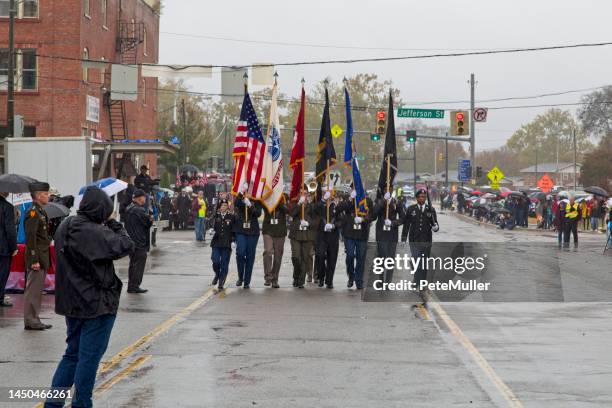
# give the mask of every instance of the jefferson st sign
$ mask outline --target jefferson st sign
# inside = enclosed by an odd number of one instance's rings
[[[427,109],[405,108],[398,108],[397,115],[398,118],[410,118],[433,119],[443,119],[445,110],[435,109]]]

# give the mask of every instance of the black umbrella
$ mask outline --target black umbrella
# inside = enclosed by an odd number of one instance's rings
[[[70,210],[65,206],[61,204],[54,202],[50,202],[43,207],[49,219],[60,218],[68,216],[70,214]]]
[[[584,189],[585,192],[604,197],[608,197],[609,195],[607,191],[602,188],[598,186],[591,186]]]
[[[183,172],[189,172],[193,174],[199,172],[199,168],[194,165],[190,164],[185,164],[180,167],[180,171]]]
[[[30,177],[16,174],[7,174],[0,176],[0,192],[17,193],[22,193],[29,192],[29,184],[38,181]]]

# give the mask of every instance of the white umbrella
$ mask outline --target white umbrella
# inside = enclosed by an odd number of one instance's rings
[[[96,186],[102,190],[110,197],[114,196],[128,187],[127,183],[121,180],[114,178],[110,177],[104,179],[98,180],[85,186],[81,188],[78,195],[75,199],[74,208],[78,209],[84,193],[88,187],[92,186]]]

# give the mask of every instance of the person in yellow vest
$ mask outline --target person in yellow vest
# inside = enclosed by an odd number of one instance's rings
[[[579,222],[581,218],[581,213],[579,205],[575,202],[575,198],[572,196],[570,196],[569,201],[565,206],[564,210],[562,213],[565,222],[564,225],[565,229],[564,234],[564,247],[569,248],[570,232],[573,234],[575,248],[578,244],[578,238],[577,227]]]
[[[194,226],[196,238],[197,242],[203,242],[205,239],[205,232],[206,216],[207,206],[203,191],[201,189],[193,200],[192,205],[192,214],[194,218]]]
[[[589,215],[588,213],[589,211],[586,199],[581,201],[580,206],[581,218],[583,222],[582,229],[587,231],[589,227],[588,223]]]

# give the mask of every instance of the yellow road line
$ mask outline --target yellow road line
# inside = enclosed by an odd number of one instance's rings
[[[442,319],[453,335],[468,352],[490,380],[495,386],[511,408],[522,408],[523,406],[519,399],[510,388],[499,376],[474,345],[450,317],[438,302],[434,301],[430,301],[428,305],[435,310],[439,317]]]
[[[129,364],[128,366],[112,377],[96,388],[94,392],[94,396],[98,396],[106,391],[123,379],[128,376],[128,375],[147,361],[153,356],[150,355],[142,355]]]
[[[431,317],[428,310],[427,309],[423,304],[417,304],[416,306],[417,310],[420,314],[424,320],[431,320]]]

